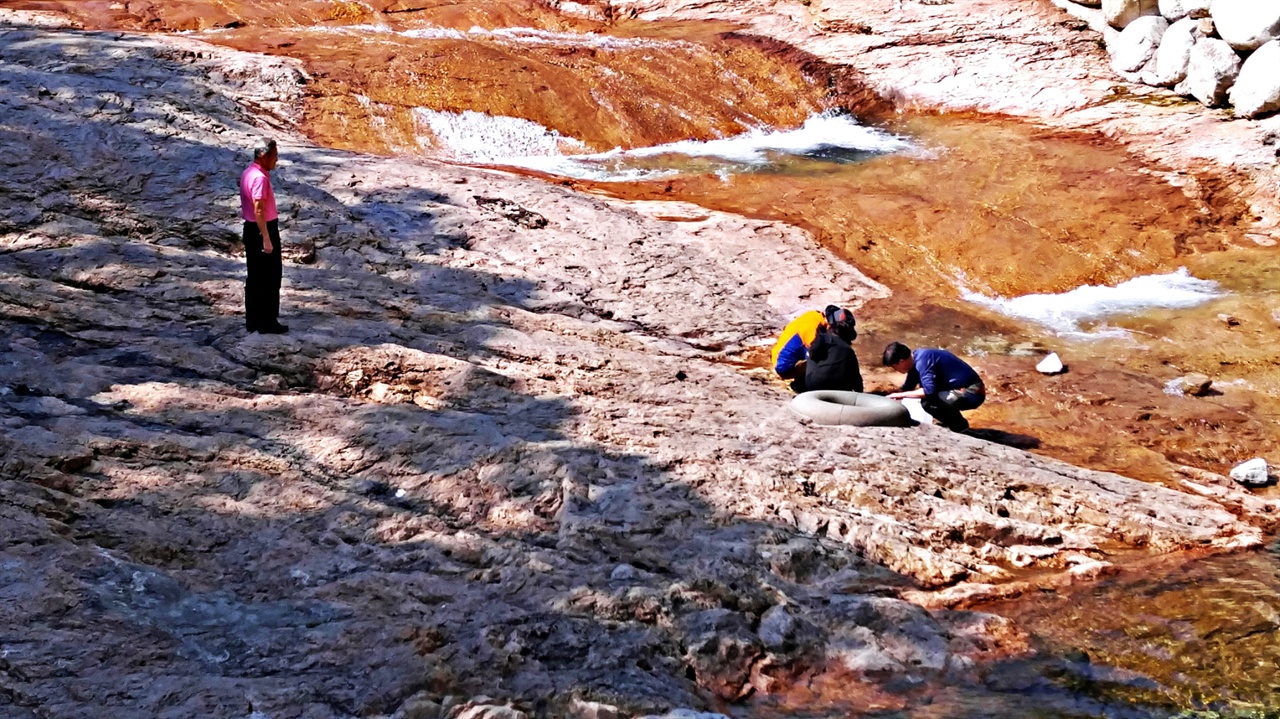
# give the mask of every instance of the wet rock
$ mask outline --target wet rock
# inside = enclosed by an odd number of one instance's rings
[[[1194,396],[1203,396],[1209,393],[1212,387],[1212,379],[1206,375],[1198,373],[1192,373],[1184,376],[1179,379],[1179,387],[1182,393]]]
[[[1155,56],[1155,65],[1153,71],[1143,79],[1145,83],[1157,86],[1171,87],[1183,81],[1186,77],[1192,49],[1201,36],[1196,20],[1184,18],[1173,23],[1163,35]]]
[[[1269,466],[1264,458],[1254,458],[1238,465],[1230,471],[1230,477],[1242,485],[1253,487],[1267,486],[1270,482]]]
[[[1193,47],[1189,58],[1187,75],[1184,81],[1177,86],[1176,91],[1182,94],[1193,96],[1203,104],[1211,107],[1223,104],[1227,99],[1227,94],[1239,73],[1241,62],[1239,57],[1225,41],[1215,38],[1201,38]]]
[[[1065,370],[1065,366],[1061,360],[1057,353],[1051,353],[1038,362],[1035,369],[1042,374],[1051,375],[1060,373]]]
[[[1280,4],[1272,2],[1259,2],[1255,0],[1210,0],[1210,14],[1220,37],[1235,50],[1244,51],[1252,51],[1273,40],[1280,38]]]
[[[1101,5],[1104,18],[1110,26],[1119,29],[1124,29],[1134,21],[1141,17],[1159,15],[1160,11],[1157,0],[1103,0]]]
[[[1158,4],[1161,14],[1172,24],[1186,18],[1197,18],[1207,16],[1209,12],[1210,0],[1159,0]]]
[[[1104,561],[1084,557],[1071,560],[1071,565],[1068,570],[1068,574],[1074,579],[1084,582],[1094,581],[1104,576],[1115,574],[1120,570],[1112,564]]]
[[[1227,314],[1220,314],[1216,317],[1229,327],[1234,327],[1240,324],[1239,320],[1234,316]]]
[[[1153,15],[1138,18],[1128,24],[1111,44],[1112,58],[1112,67],[1119,73],[1133,73],[1142,70],[1153,58],[1169,25],[1163,17]]]
[[[1235,83],[1229,92],[1229,98],[1237,114],[1246,118],[1253,118],[1272,113],[1280,109],[1280,40],[1271,40],[1254,51],[1244,62]]]

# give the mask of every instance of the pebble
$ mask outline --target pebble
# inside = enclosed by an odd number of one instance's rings
[[[1264,458],[1254,458],[1238,465],[1231,470],[1230,477],[1242,485],[1253,487],[1265,486],[1270,483],[1269,466]]]
[[[1050,353],[1036,365],[1036,370],[1044,374],[1049,375],[1061,373],[1065,370],[1065,366],[1061,360],[1057,353]]]

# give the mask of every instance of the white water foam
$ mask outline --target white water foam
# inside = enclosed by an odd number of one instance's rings
[[[488,40],[527,45],[557,47],[576,47],[607,50],[624,50],[658,48],[697,47],[694,43],[677,40],[621,37],[594,33],[581,33],[559,32],[522,27],[488,29],[477,27],[464,31],[441,27],[428,27],[399,31],[380,25],[359,24],[359,25],[325,26],[313,28],[318,32],[341,33],[368,33],[391,34],[414,39],[437,40]]]
[[[673,165],[692,157],[707,160],[701,170],[723,175],[762,168],[776,155],[802,155],[831,149],[879,154],[900,151],[913,147],[907,140],[883,131],[863,126],[847,115],[824,114],[811,117],[800,128],[792,130],[751,130],[735,137],[708,141],[683,141],[651,147],[591,154],[564,154],[580,143],[530,121],[517,118],[491,116],[470,112],[452,114],[419,109],[418,116],[438,139],[444,152],[462,160],[520,167],[568,177],[599,181],[633,181],[659,179],[681,173]]]
[[[1192,277],[1185,267],[1173,273],[1137,277],[1112,287],[1086,285],[1061,294],[1034,294],[1010,299],[992,298],[969,292],[961,293],[965,300],[994,309],[1004,314],[1042,324],[1061,334],[1089,337],[1123,337],[1128,335],[1123,329],[1102,326],[1086,332],[1081,329],[1081,323],[1156,308],[1177,309],[1194,307],[1223,295],[1216,282]]]
[[[575,139],[566,137],[537,123],[521,118],[505,116],[495,116],[473,111],[465,111],[461,113],[445,112],[416,108],[414,113],[419,126],[429,131],[433,137],[435,149],[450,158],[470,163],[501,163],[501,158],[511,155],[527,158],[556,156],[585,149],[584,145]]]

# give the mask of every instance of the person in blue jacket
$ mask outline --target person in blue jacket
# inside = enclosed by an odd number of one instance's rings
[[[913,350],[898,341],[886,346],[883,357],[883,365],[907,374],[901,390],[886,396],[895,399],[919,398],[923,408],[941,424],[956,433],[969,429],[969,423],[960,412],[978,408],[985,401],[985,388],[982,380],[972,367],[947,350],[931,348]]]

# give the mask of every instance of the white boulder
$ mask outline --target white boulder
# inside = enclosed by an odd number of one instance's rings
[[[1139,17],[1128,25],[1118,35],[1112,45],[1112,68],[1119,73],[1131,73],[1140,71],[1155,55],[1163,36],[1169,27],[1168,22],[1160,15]]]
[[[1231,478],[1243,485],[1253,487],[1264,486],[1269,483],[1269,467],[1264,458],[1254,458],[1238,465],[1230,471]]]
[[[1065,367],[1059,356],[1055,353],[1050,353],[1036,365],[1036,370],[1044,374],[1050,375],[1060,373],[1064,371]]]
[[[1139,17],[1161,14],[1157,0],[1102,0],[1102,9],[1105,20],[1110,25],[1118,29],[1123,29]]]
[[[1237,115],[1246,118],[1252,118],[1272,112],[1280,110],[1280,40],[1272,40],[1254,51],[1243,64],[1238,77],[1230,92],[1229,97]]]
[[[1210,0],[1158,0],[1158,5],[1161,15],[1167,19],[1171,24],[1188,17],[1197,18],[1207,16],[1209,12]]]
[[[1185,80],[1192,49],[1200,36],[1197,27],[1197,21],[1190,18],[1184,18],[1173,23],[1163,35],[1155,55],[1154,71],[1143,78],[1144,82],[1151,85],[1169,87]]]
[[[1210,12],[1219,36],[1236,50],[1247,51],[1253,50],[1272,40],[1280,38],[1280,0],[1211,0]]]
[[[1177,91],[1194,97],[1206,106],[1222,105],[1226,101],[1228,91],[1234,83],[1239,72],[1241,63],[1240,58],[1225,41],[1215,38],[1203,38],[1197,41],[1190,54],[1186,79],[1178,86]]]

